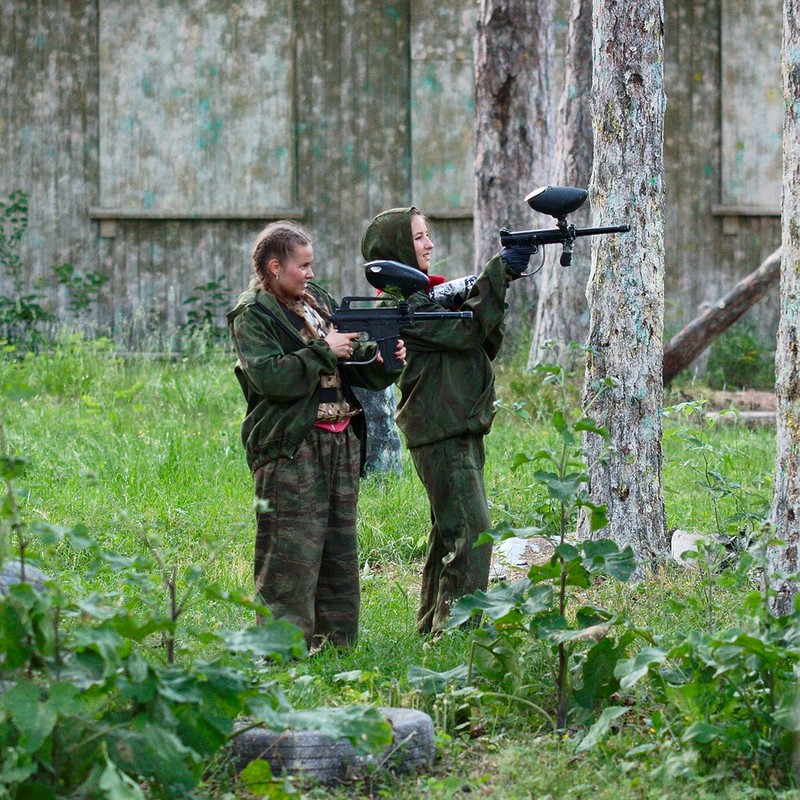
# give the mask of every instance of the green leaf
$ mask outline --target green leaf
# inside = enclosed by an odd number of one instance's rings
[[[421,689],[431,694],[436,695],[443,693],[450,686],[463,686],[467,680],[468,670],[466,665],[460,665],[448,671],[439,672],[415,665],[411,665],[407,672],[407,678],[410,685]]]
[[[234,722],[244,709],[244,695],[248,687],[245,676],[239,671],[210,664],[197,663],[195,667],[198,674],[189,676],[193,684],[191,692],[185,691],[192,699],[171,708],[180,721],[177,732],[182,742],[204,758],[210,757],[222,747],[233,733]]]
[[[163,785],[171,786],[172,796],[186,796],[196,784],[202,771],[203,761],[195,751],[185,746],[173,732],[159,724],[154,724],[141,717],[133,721],[134,728],[113,728],[108,731],[109,756],[119,769],[130,775],[144,776],[155,780]]]
[[[633,636],[621,636],[619,641],[615,642],[610,635],[593,645],[585,655],[580,665],[579,677],[573,690],[573,699],[576,704],[587,709],[592,709],[598,701],[605,700],[618,690],[619,682],[613,673],[617,663],[625,654],[626,649]]]
[[[589,432],[594,433],[606,439],[610,438],[610,434],[607,428],[598,426],[595,421],[587,417],[584,417],[575,423],[574,428],[576,431]]]
[[[576,560],[564,562],[555,554],[546,565],[532,565],[528,572],[528,578],[533,583],[541,583],[545,581],[560,580],[562,573],[566,570],[566,585],[588,588],[591,584],[591,575],[583,565],[581,561]]]
[[[25,752],[31,754],[36,753],[52,731],[57,721],[56,711],[43,700],[39,688],[28,681],[20,680],[0,696],[0,707],[8,713],[20,734],[19,747]]]
[[[631,659],[624,659],[619,661],[614,671],[615,676],[620,679],[620,689],[628,689],[641,679],[646,676],[651,666],[665,663],[668,654],[664,649],[648,647],[639,652]]]
[[[0,762],[0,786],[15,784],[22,784],[28,778],[37,773],[39,766],[36,760],[31,758],[29,754],[23,752],[18,748],[5,747]]]
[[[472,634],[472,640],[474,644],[473,655],[473,664],[480,674],[494,681],[508,685],[513,692],[513,687],[519,683],[520,667],[520,651],[519,642],[511,641],[504,635],[498,636],[489,632],[485,629],[477,629]]]
[[[247,764],[239,776],[245,787],[249,792],[255,795],[267,795],[273,785],[274,778],[270,764],[266,761],[262,759],[256,759]]]
[[[32,781],[27,781],[19,787],[14,795],[15,800],[57,800],[58,796],[52,787],[38,781],[34,780]]]
[[[588,750],[596,746],[609,732],[613,721],[624,715],[629,710],[627,707],[615,706],[609,706],[603,710],[599,718],[591,727],[579,745],[577,749],[580,752]]]
[[[527,616],[535,616],[543,612],[551,609],[553,602],[553,587],[550,585],[537,585],[532,588],[527,599],[520,607],[521,612]]]
[[[704,721],[700,721],[694,723],[687,728],[681,737],[682,742],[695,742],[701,744],[706,744],[717,739],[724,739],[725,735],[725,730],[721,727]]]
[[[577,561],[581,556],[580,550],[576,547],[568,543],[562,543],[555,547],[554,552],[565,562]]]
[[[392,741],[392,727],[375,707],[351,706],[336,708],[318,708],[311,710],[297,710],[281,711],[273,708],[269,699],[259,696],[247,700],[250,713],[269,729],[278,731],[301,730],[315,730],[333,739],[346,738],[359,752],[375,752],[390,745]]]
[[[511,469],[514,470],[525,464],[530,463],[536,459],[523,453],[517,453],[514,457],[511,463]]]
[[[109,800],[144,800],[145,796],[138,784],[116,767],[105,752],[105,767],[98,781],[98,787],[103,793],[103,797]]]
[[[636,569],[635,556],[632,549],[628,544],[622,551],[613,540],[606,539],[584,541],[583,547],[585,556],[583,562],[587,569],[594,574],[601,573],[623,582],[627,581]]]
[[[520,607],[530,586],[530,582],[526,579],[521,579],[510,584],[498,584],[492,587],[486,592],[478,589],[474,594],[461,597],[452,609],[448,621],[448,628],[456,628],[472,617],[482,612],[494,621],[501,620]]]
[[[20,478],[24,473],[30,461],[26,457],[14,455],[2,455],[0,458],[0,478],[9,481],[14,481]]]
[[[97,654],[103,661],[106,676],[115,671],[121,664],[122,659],[130,653],[131,647],[130,642],[122,638],[110,622],[107,621],[93,627],[83,626],[73,632],[70,643],[75,652],[80,653],[92,652]]]
[[[556,473],[541,471],[537,471],[534,475],[534,479],[538,482],[546,486],[551,497],[561,502],[569,502],[577,496],[582,484],[588,482],[588,476],[584,473],[572,473],[565,476],[562,480]]]
[[[582,498],[577,504],[583,509],[588,510],[588,515],[591,532],[601,530],[608,525],[607,506],[604,504],[594,504]]]
[[[86,707],[86,698],[77,687],[70,683],[62,682],[51,684],[48,695],[47,705],[60,716],[64,717],[76,715],[84,712]]]
[[[244,653],[256,656],[267,656],[277,661],[281,661],[305,657],[307,650],[303,634],[297,627],[284,620],[269,619],[262,625],[253,626],[242,630],[224,630],[218,633],[219,638],[231,652]]]

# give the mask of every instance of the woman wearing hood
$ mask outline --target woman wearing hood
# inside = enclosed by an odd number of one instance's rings
[[[401,394],[395,421],[403,434],[418,475],[430,501],[432,523],[422,578],[421,599],[417,622],[420,633],[437,632],[445,627],[450,608],[460,596],[487,589],[491,555],[490,545],[473,548],[478,535],[492,528],[485,491],[483,437],[489,432],[495,412],[493,361],[502,345],[507,285],[525,270],[532,250],[518,247],[504,249],[484,266],[461,308],[472,313],[472,319],[416,320],[401,331],[407,350],[407,363],[398,382]],[[425,216],[414,206],[383,211],[371,221],[362,239],[362,256],[369,261],[381,259],[402,262],[428,274],[431,288],[443,279],[429,275],[432,245]],[[417,292],[408,299],[413,311],[440,311],[445,310],[429,293]]]
[[[301,628],[311,649],[328,641],[339,646],[351,645],[357,637],[360,597],[356,529],[356,506],[365,450],[366,430],[362,410],[349,385],[379,390],[396,381],[398,372],[387,372],[375,356],[376,344],[355,342],[358,333],[338,333],[328,319],[337,303],[314,279],[312,236],[295,222],[282,221],[269,224],[259,235],[251,256],[255,277],[227,317],[238,359],[235,371],[248,404],[241,435],[255,483],[257,528],[254,561],[255,592],[276,618],[287,620]],[[402,340],[394,353],[401,362],[406,358]]]

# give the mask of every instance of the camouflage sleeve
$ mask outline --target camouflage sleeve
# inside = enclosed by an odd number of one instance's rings
[[[286,351],[272,321],[256,313],[251,307],[244,310],[233,322],[233,339],[240,366],[252,387],[258,394],[277,402],[288,402],[311,394],[319,384],[322,375],[334,373],[337,359],[324,340],[316,340],[293,351]]]
[[[506,310],[505,297],[509,281],[505,267],[498,255],[487,263],[473,286],[461,310],[473,312],[473,319],[414,320],[411,325],[402,329],[402,336],[408,349],[430,352],[440,350],[466,350],[483,346],[487,338],[496,338],[495,332],[501,329]],[[419,292],[410,298],[410,303],[415,311],[441,311],[442,307]]]

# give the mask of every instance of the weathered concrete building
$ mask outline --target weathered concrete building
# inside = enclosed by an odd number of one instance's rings
[[[367,221],[384,207],[416,203],[433,218],[439,271],[455,277],[472,269],[472,50],[475,10],[470,3],[443,0],[0,0],[0,196],[19,188],[30,195],[30,226],[24,244],[32,280],[51,277],[51,265],[70,261],[80,273],[99,272],[108,277],[96,322],[121,334],[132,326],[169,330],[183,320],[183,301],[194,287],[224,274],[234,295],[249,277],[249,246],[265,222],[282,216],[304,221],[316,235],[317,272],[337,294],[363,292],[358,243]],[[666,10],[667,330],[672,332],[752,270],[779,244],[782,105],[780,71],[781,0],[671,0]],[[766,302],[753,312],[767,331],[774,329],[777,305]],[[562,38],[567,24],[561,11],[555,35]],[[54,305],[64,302],[56,287],[49,290]]]

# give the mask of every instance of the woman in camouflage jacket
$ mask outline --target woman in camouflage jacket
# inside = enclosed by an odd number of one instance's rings
[[[472,313],[472,319],[417,320],[401,331],[407,350],[407,364],[398,383],[401,394],[396,419],[430,503],[432,521],[422,578],[421,599],[417,622],[420,633],[443,630],[452,604],[461,596],[487,588],[491,556],[491,546],[473,547],[479,534],[492,528],[485,491],[483,437],[489,432],[495,412],[494,376],[492,363],[502,344],[508,282],[523,273],[532,251],[524,248],[505,249],[484,266],[461,308]],[[426,219],[416,207],[390,209],[373,218],[362,239],[362,254],[366,260],[387,259],[407,264],[429,273],[432,245]],[[443,311],[443,307],[427,293],[417,292],[408,299],[413,311]],[[428,275],[431,287],[442,279]]]
[[[258,238],[251,257],[256,276],[227,317],[238,358],[236,374],[248,404],[241,435],[255,484],[257,529],[254,562],[255,592],[276,618],[288,620],[301,629],[310,648],[328,641],[341,646],[351,645],[357,637],[360,599],[356,534],[356,506],[364,458],[366,431],[362,410],[349,384],[380,390],[395,381],[399,373],[387,372],[374,356],[376,345],[356,343],[357,333],[338,333],[328,320],[337,303],[314,281],[312,238],[296,223],[281,221],[267,226]],[[402,361],[406,354],[401,341],[396,354]]]

